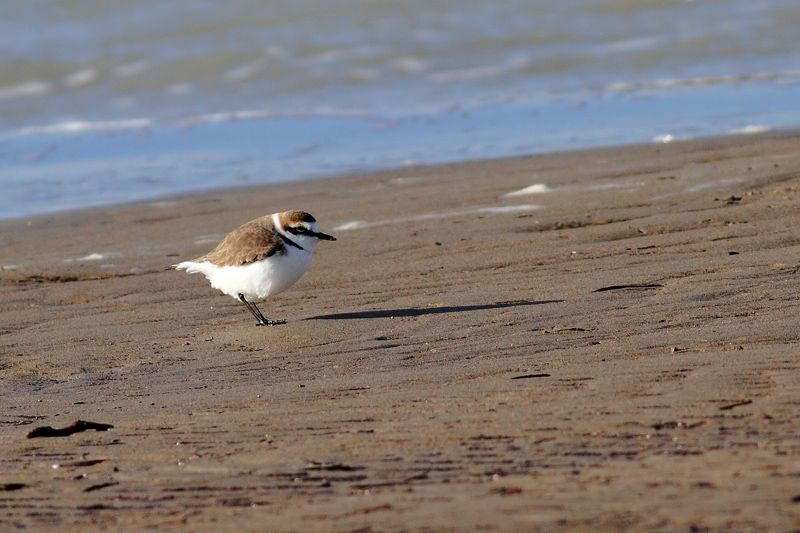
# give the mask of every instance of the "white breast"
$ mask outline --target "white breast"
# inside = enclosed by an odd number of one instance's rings
[[[298,250],[294,248],[289,248],[286,254],[273,256],[245,266],[234,266],[216,267],[204,273],[213,287],[238,300],[238,295],[243,294],[250,301],[260,301],[286,290],[299,280],[311,265],[312,253],[307,250]]]

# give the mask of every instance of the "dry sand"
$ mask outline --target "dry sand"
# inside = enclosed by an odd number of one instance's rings
[[[60,529],[167,528],[318,531],[455,530],[736,529],[785,530],[800,526],[800,380],[797,343],[800,314],[800,136],[771,135],[545,155],[400,170],[2,222],[0,354],[1,529],[55,527]],[[201,254],[226,232],[255,216],[290,208],[308,209],[340,240],[320,245],[311,271],[291,290],[262,305],[265,315],[289,320],[286,326],[257,328],[245,307],[211,289],[203,278],[165,269],[169,264]],[[65,426],[77,418],[115,426],[109,431],[28,440],[25,435],[36,426]],[[538,183],[549,184],[551,192],[508,197],[504,194]],[[536,204],[538,211],[500,212],[476,208]],[[332,228],[356,220],[385,223],[345,231]]]

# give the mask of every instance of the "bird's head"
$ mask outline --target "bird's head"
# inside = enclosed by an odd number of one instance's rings
[[[306,212],[293,210],[279,213],[277,218],[280,224],[280,229],[291,239],[304,248],[309,247],[313,249],[320,240],[336,241],[336,238],[320,231],[319,226],[315,218],[310,214]]]

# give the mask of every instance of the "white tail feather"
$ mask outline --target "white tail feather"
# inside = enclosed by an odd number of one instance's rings
[[[207,276],[214,267],[215,266],[208,262],[202,262],[200,263],[192,261],[185,261],[171,266],[177,270],[183,270],[190,274],[201,273]]]

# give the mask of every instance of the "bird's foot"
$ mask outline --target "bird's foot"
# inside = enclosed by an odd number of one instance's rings
[[[286,320],[279,320],[265,319],[264,321],[260,320],[256,322],[256,326],[268,326],[281,325],[286,323]]]

